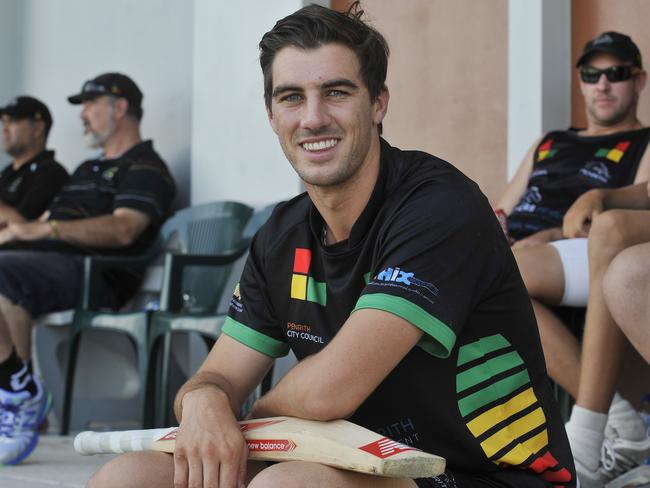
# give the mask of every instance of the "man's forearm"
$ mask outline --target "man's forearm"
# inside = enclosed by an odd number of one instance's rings
[[[104,248],[117,248],[128,247],[132,242],[127,230],[122,228],[124,224],[117,219],[114,215],[107,215],[97,217],[75,220],[65,221],[51,220],[44,223],[50,227],[50,237],[74,244],[84,246]]]
[[[602,201],[605,209],[614,209],[618,208],[629,209],[650,209],[650,199],[648,195],[647,186],[647,182],[643,182],[633,185],[615,189],[608,189],[598,190],[601,194]]]
[[[26,220],[15,208],[8,205],[0,201],[0,223],[19,222],[25,222]]]
[[[283,415],[307,419],[324,421],[347,417],[352,414],[354,410],[340,394],[332,389],[329,380],[321,381],[325,374],[318,361],[318,353],[303,360],[293,368],[279,381],[277,385],[255,403],[251,412],[252,416],[256,418]]]

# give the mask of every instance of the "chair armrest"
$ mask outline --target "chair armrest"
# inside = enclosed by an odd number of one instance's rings
[[[248,249],[248,245],[242,245],[236,249],[226,253],[211,255],[181,254],[170,252],[165,254],[165,258],[161,294],[160,300],[161,310],[177,312],[181,310],[183,304],[182,295],[182,278],[184,269],[191,266],[212,267],[222,267],[233,263],[245,254]]]
[[[112,256],[108,255],[88,256],[84,257],[84,263],[81,301],[80,305],[82,309],[90,309],[94,304],[97,297],[104,293],[104,284],[101,278],[102,273],[108,270],[123,269],[143,272],[156,255],[148,252],[144,254],[135,256]]]

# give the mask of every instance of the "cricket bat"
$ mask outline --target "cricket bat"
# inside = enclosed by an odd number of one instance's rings
[[[300,460],[319,463],[342,469],[390,477],[422,478],[443,474],[446,459],[397,442],[345,420],[323,422],[287,417],[272,417],[239,422],[241,430],[246,440],[251,460],[280,461]],[[74,448],[79,454],[120,453],[129,451],[150,450],[173,452],[178,428],[167,428],[101,433],[86,431],[77,435],[74,441]]]

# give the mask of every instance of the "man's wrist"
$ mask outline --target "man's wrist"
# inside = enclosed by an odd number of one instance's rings
[[[187,396],[192,393],[210,389],[211,391],[223,394],[223,398],[229,406],[230,404],[229,396],[225,388],[221,384],[220,377],[221,376],[203,372],[198,374],[191,378],[181,387],[176,396],[174,402],[174,412],[178,422],[181,421],[184,408],[184,402]]]
[[[53,219],[52,220],[48,220],[47,223],[48,224],[50,229],[49,236],[50,239],[59,239],[59,230],[58,221]]]

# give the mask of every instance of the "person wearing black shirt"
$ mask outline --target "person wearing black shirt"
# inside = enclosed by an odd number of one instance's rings
[[[139,253],[153,242],[160,227],[169,214],[175,191],[175,184],[165,164],[153,148],[152,142],[141,140],[139,126],[142,115],[142,94],[136,84],[127,76],[117,73],[106,73],[84,83],[80,93],[68,98],[72,104],[83,104],[81,118],[84,124],[86,141],[90,146],[104,149],[99,158],[82,163],[57,194],[48,209],[36,222],[10,222],[0,232],[0,464],[17,464],[27,457],[35,446],[38,438],[37,427],[47,409],[48,395],[40,380],[32,373],[30,343],[32,317],[48,312],[74,307],[77,303],[82,277],[82,262],[85,255]],[[139,276],[130,273],[118,276],[106,298],[108,305],[118,305],[137,285]]]
[[[268,116],[285,154],[308,191],[279,206],[256,236],[220,338],[197,374],[182,387],[176,398],[176,413],[180,423],[175,455],[148,452],[125,455],[106,465],[88,482],[91,487],[197,486],[241,487],[246,483],[246,446],[234,415],[276,358],[292,349],[300,361],[281,381],[255,403],[250,414],[256,418],[279,415],[321,420],[346,418],[394,439],[446,457],[448,473],[431,479],[392,479],[342,471],[315,463],[289,462],[248,468],[249,487],[494,487],[576,486],[572,460],[560,416],[552,398],[530,303],[506,241],[488,203],[476,185],[448,163],[426,153],[395,149],[379,136],[390,96],[385,85],[388,48],[382,36],[361,20],[357,3],[345,14],[312,4],[279,21],[260,43]]]
[[[54,151],[46,150],[46,143],[53,121],[49,110],[46,105],[33,97],[19,96],[0,109],[0,116],[2,120],[2,143],[4,151],[13,157],[13,161],[0,172],[0,224],[11,222],[18,222],[35,219],[41,216],[68,177],[67,171],[55,159]]]

